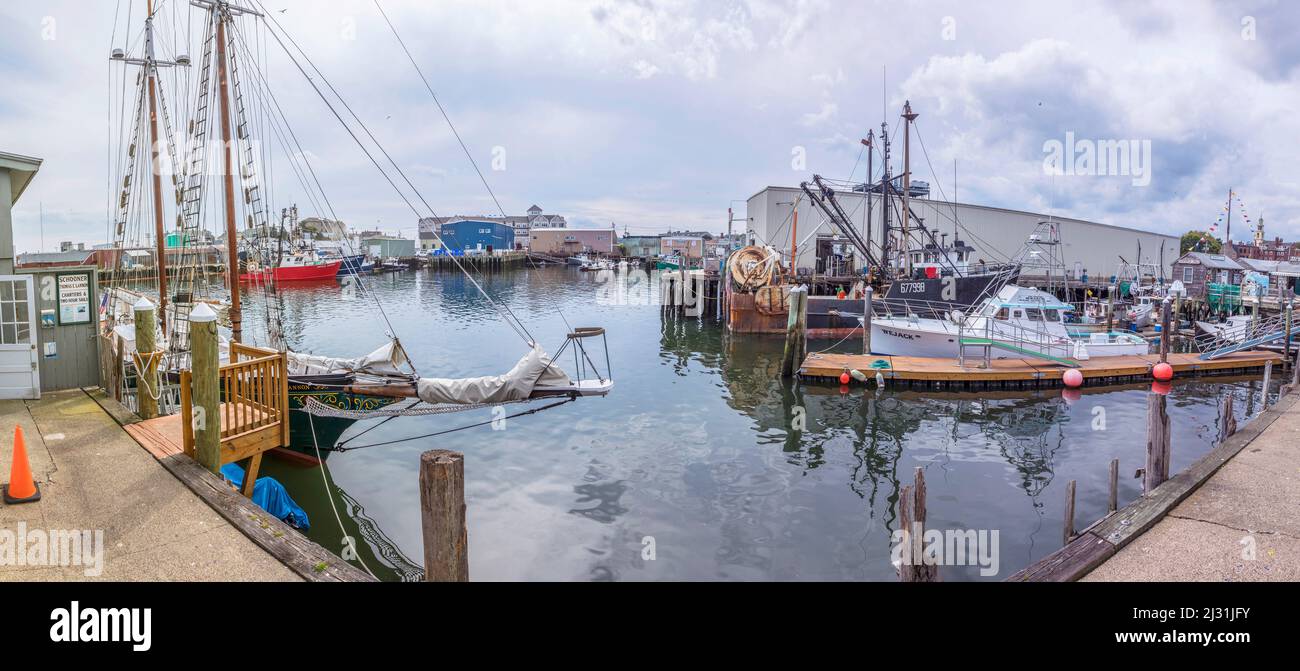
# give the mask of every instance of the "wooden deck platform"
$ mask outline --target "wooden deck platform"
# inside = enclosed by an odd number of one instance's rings
[[[986,369],[982,360],[969,360],[964,368],[954,359],[898,356],[815,353],[807,355],[799,371],[804,378],[837,380],[843,372],[857,369],[873,380],[879,371],[886,380],[933,388],[965,389],[976,388],[1016,388],[1061,385],[1062,374],[1070,368],[1041,359],[1027,358],[994,359]],[[1277,366],[1284,360],[1280,354],[1266,351],[1246,351],[1207,361],[1200,360],[1195,353],[1170,353],[1168,359],[1175,372],[1175,377],[1214,374],[1237,374],[1263,368],[1270,360]],[[1158,354],[1112,357],[1101,357],[1079,362],[1085,385],[1112,384],[1150,378],[1151,368],[1160,361]],[[852,379],[850,384],[862,384]]]
[[[169,456],[183,453],[183,437],[182,414],[178,413],[147,420],[143,420],[124,426],[125,430],[150,453],[160,460]],[[233,425],[234,433],[239,434],[254,428],[263,415],[259,410],[246,407],[236,414],[231,403],[222,403],[220,412],[225,426],[232,426],[238,416],[238,423]]]

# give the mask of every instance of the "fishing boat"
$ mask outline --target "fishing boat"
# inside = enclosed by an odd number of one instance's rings
[[[1221,322],[1198,321],[1194,322],[1197,333],[1201,335],[1213,335],[1220,339],[1232,341],[1239,341],[1243,339],[1253,318],[1249,315],[1231,315]]]
[[[980,347],[998,350],[990,358],[1020,358],[1032,356],[1056,359],[1086,359],[1110,356],[1141,355],[1149,353],[1151,345],[1141,337],[1123,332],[1090,333],[1074,330],[1068,325],[1074,307],[1039,289],[1010,284],[974,307],[969,314],[961,311],[951,311],[939,317],[919,317],[916,312],[924,307],[907,304],[893,306],[886,304],[886,316],[873,316],[871,324],[871,345],[873,354],[942,358],[960,358],[965,348]]]
[[[682,268],[683,261],[681,255],[670,255],[659,257],[656,261],[655,268],[659,270],[678,270]]]
[[[339,273],[344,260],[322,258],[313,250],[296,250],[281,255],[276,263],[266,266],[257,261],[249,261],[243,265],[243,271],[239,276],[239,282],[301,282],[334,279]]]

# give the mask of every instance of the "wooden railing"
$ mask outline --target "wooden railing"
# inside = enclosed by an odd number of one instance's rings
[[[221,464],[248,459],[243,488],[245,495],[251,496],[262,454],[267,450],[289,444],[287,353],[233,343],[229,347],[229,361],[218,370],[221,401],[219,411]],[[181,371],[184,451],[195,457],[194,424],[192,420],[191,371]]]

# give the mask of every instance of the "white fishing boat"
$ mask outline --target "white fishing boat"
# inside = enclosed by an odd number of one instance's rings
[[[1243,339],[1252,320],[1251,315],[1234,315],[1228,317],[1222,322],[1195,321],[1197,332],[1204,335],[1212,335],[1221,340],[1234,341],[1239,341]]]
[[[1074,307],[1041,290],[1010,284],[975,306],[969,315],[953,310],[938,318],[916,316],[925,309],[901,305],[902,314],[873,316],[871,327],[872,353],[891,355],[942,358],[960,358],[972,348],[986,348],[990,358],[1020,358],[1031,356],[1059,360],[1083,360],[1095,357],[1148,354],[1151,344],[1136,335],[1121,332],[1089,333],[1073,329],[1068,325]]]

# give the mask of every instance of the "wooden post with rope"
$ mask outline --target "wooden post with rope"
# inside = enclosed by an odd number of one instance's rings
[[[221,466],[220,444],[222,425],[220,410],[221,397],[217,324],[217,314],[205,303],[199,302],[190,314],[190,328],[192,371],[186,376],[191,384],[192,418],[182,418],[190,423],[194,433],[195,459],[212,473],[219,473]]]
[[[468,550],[464,493],[464,459],[462,454],[447,450],[432,450],[421,453],[419,479],[425,570],[425,580],[432,582],[468,582]]]
[[[1146,463],[1143,476],[1143,493],[1148,494],[1168,478],[1171,449],[1170,420],[1167,410],[1167,395],[1155,392],[1148,393],[1146,448]]]
[[[156,347],[157,313],[156,307],[148,298],[142,297],[133,307],[136,344],[134,359],[137,375],[137,413],[143,419],[152,419],[159,415],[159,398],[161,394],[161,378],[158,374],[158,365],[161,354]]]

